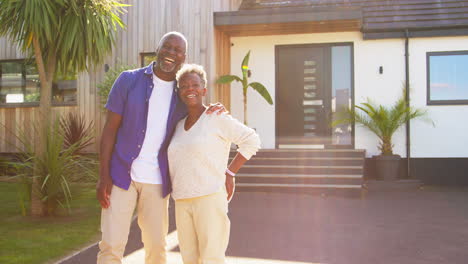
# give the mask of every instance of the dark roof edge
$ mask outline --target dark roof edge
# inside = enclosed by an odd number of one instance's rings
[[[408,37],[412,38],[413,37],[431,37],[468,36],[468,26],[461,28],[459,27],[455,28],[436,28],[412,29],[408,29]],[[397,31],[395,30],[391,30],[387,31],[383,30],[368,32],[364,31],[362,32],[364,40],[387,39],[394,38],[404,38],[406,37],[405,33],[406,29],[402,29]]]
[[[341,8],[343,7],[322,7],[318,8],[314,7],[300,8],[292,7],[294,8],[278,8],[255,10],[245,10],[226,12],[214,12],[214,25],[218,26],[225,25],[256,24],[280,23],[299,22],[323,21],[338,20],[343,20],[362,19],[362,13],[361,8],[351,7]]]

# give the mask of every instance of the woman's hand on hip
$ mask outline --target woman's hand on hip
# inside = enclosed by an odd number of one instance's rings
[[[226,178],[225,185],[227,193],[227,198],[228,202],[231,200],[234,194],[235,188],[235,177],[232,176],[226,173]]]

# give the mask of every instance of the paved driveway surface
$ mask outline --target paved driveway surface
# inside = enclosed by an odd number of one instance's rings
[[[227,255],[248,258],[254,263],[276,263],[295,262],[341,264],[387,264],[458,263],[463,264],[468,263],[468,189],[433,188],[414,191],[370,192],[364,199],[336,197],[327,197],[299,194],[261,193],[237,193],[230,205],[230,216],[232,224],[230,243]],[[143,263],[139,230],[134,222],[126,255],[126,263]],[[95,263],[96,247],[93,247],[62,263],[66,264],[77,263]],[[247,260],[229,258],[229,263],[247,263]],[[172,211],[171,218],[171,231],[175,230]],[[178,255],[176,246],[169,255]],[[173,264],[182,262],[171,257]]]

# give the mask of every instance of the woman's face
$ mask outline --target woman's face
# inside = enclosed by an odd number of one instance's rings
[[[198,106],[203,104],[203,96],[205,96],[207,89],[203,85],[201,79],[198,74],[194,73],[186,73],[179,79],[178,86],[179,87],[178,92],[180,98],[188,107],[193,106]]]

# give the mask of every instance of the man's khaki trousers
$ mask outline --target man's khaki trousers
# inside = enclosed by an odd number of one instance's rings
[[[224,190],[213,194],[195,198],[175,200],[176,223],[178,232],[179,245],[184,264],[225,264],[225,252],[228,246],[230,230],[230,221],[228,217],[228,205],[226,192]]]
[[[110,197],[110,207],[102,210],[101,221],[102,240],[99,244],[100,251],[97,258],[97,264],[121,264],[129,233],[132,218],[135,207],[137,207],[138,219],[138,223],[142,232],[142,238],[146,255],[145,260],[146,264],[166,264],[166,237],[168,230],[168,198],[162,198],[162,184],[149,184],[134,182],[132,181],[128,191],[120,188],[114,185]]]

